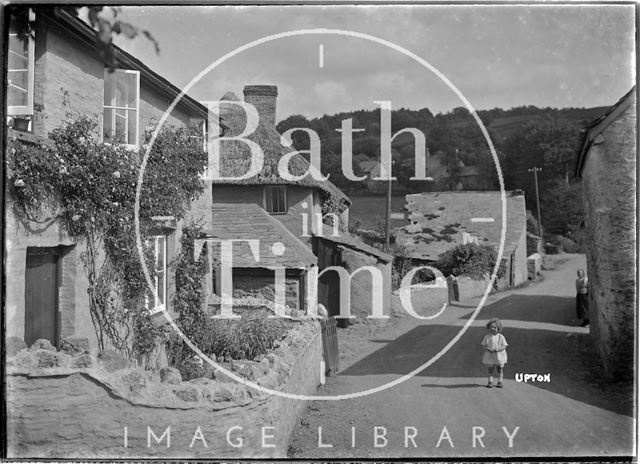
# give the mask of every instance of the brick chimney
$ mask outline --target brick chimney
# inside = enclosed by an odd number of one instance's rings
[[[275,130],[276,122],[276,106],[278,91],[277,86],[263,85],[247,85],[243,90],[245,102],[252,104],[256,109],[260,118],[260,124],[261,126]]]

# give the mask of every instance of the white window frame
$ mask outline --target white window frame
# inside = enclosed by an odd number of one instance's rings
[[[153,264],[153,273],[151,274],[151,278],[154,285],[153,294],[150,296],[154,299],[152,305],[149,296],[145,296],[145,306],[148,312],[152,315],[165,310],[167,308],[166,304],[167,300],[167,249],[168,235],[153,235],[148,237],[147,238],[147,243],[153,246],[154,263]],[[164,282],[163,289],[164,301],[160,301],[158,289],[159,282],[158,275],[158,260],[159,252],[164,253],[163,266],[162,270],[164,277]]]
[[[19,105],[7,106],[7,116],[33,116],[34,98],[34,78],[35,56],[35,38],[34,40],[35,31],[29,27],[27,53],[28,53],[27,76],[28,81],[27,88],[27,106]],[[28,19],[30,26],[33,21],[35,21],[35,13],[30,8]],[[9,69],[7,65],[7,85],[9,85]],[[17,34],[13,33],[9,33],[9,41],[12,36],[17,37]]]
[[[208,125],[206,119],[192,119],[191,122],[201,126],[202,132],[202,148],[204,153],[208,153],[208,142],[207,138],[208,134]],[[202,180],[206,181],[211,179],[209,172],[209,166],[207,162],[207,165],[203,171],[200,176]],[[195,138],[201,138],[196,136],[189,136]]]
[[[136,76],[135,82],[136,96],[136,103],[135,108],[121,107],[115,106],[115,90],[112,94],[112,100],[110,105],[104,105],[104,96],[106,81],[104,78],[102,102],[103,100],[102,125],[102,129],[101,133],[103,138],[103,142],[109,144],[104,141],[104,130],[105,124],[104,115],[107,108],[114,110],[125,110],[128,118],[129,112],[135,109],[136,118],[135,131],[135,144],[121,144],[129,149],[134,150],[138,149],[139,145],[140,133],[139,129],[140,121],[140,72],[138,71],[125,69],[115,69],[112,73],[128,74],[132,74]],[[112,111],[112,116],[111,127],[115,127],[116,111]],[[110,72],[106,67],[104,71],[105,75]],[[128,122],[125,126],[128,132]]]
[[[263,191],[263,207],[269,214],[274,215],[282,215],[287,214],[288,210],[288,205],[287,190],[286,185],[272,185],[268,186],[264,186]],[[269,211],[267,207],[267,190],[273,190],[276,189],[283,189],[284,207],[284,211]]]

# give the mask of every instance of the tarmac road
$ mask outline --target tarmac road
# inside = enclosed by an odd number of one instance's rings
[[[577,269],[585,267],[583,255],[564,255],[564,260],[555,271],[545,271],[543,282],[493,296],[479,314],[478,318],[457,343],[433,365],[400,385],[360,398],[336,401],[315,401],[310,405],[292,436],[289,452],[295,458],[449,457],[616,456],[633,454],[634,423],[631,400],[623,401],[593,382],[593,372],[599,373],[595,357],[585,359],[584,346],[589,343],[588,329],[577,327],[575,321],[574,282]],[[359,391],[389,382],[421,365],[444,347],[462,327],[475,307],[472,301],[447,309],[443,315],[426,323],[405,318],[403,333],[392,340],[379,340],[379,349],[357,360],[327,381],[320,394],[341,394]],[[509,343],[504,388],[488,388],[480,344],[486,332],[485,323],[490,317],[499,317],[504,323],[503,333]],[[550,374],[550,382],[516,382],[516,373]]]

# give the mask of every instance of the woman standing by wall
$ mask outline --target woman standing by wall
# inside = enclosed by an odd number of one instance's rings
[[[580,322],[580,326],[584,327],[589,324],[588,303],[588,280],[583,269],[579,269],[577,272],[576,287],[576,310],[577,318]]]

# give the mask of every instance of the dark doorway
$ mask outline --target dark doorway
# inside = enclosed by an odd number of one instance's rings
[[[58,298],[60,283],[60,276],[61,248],[28,248],[26,260],[25,283],[25,342],[29,346],[38,339],[47,339],[56,347],[60,345],[59,334]]]
[[[340,278],[339,273],[333,270],[325,273],[318,278],[318,302],[324,305],[327,310],[330,317],[336,317],[340,315]],[[333,266],[341,266],[341,255],[340,251],[335,243],[317,238],[315,244],[315,253],[318,258],[318,266],[320,271]],[[338,327],[344,328],[349,326],[349,319],[339,318],[337,322]]]

